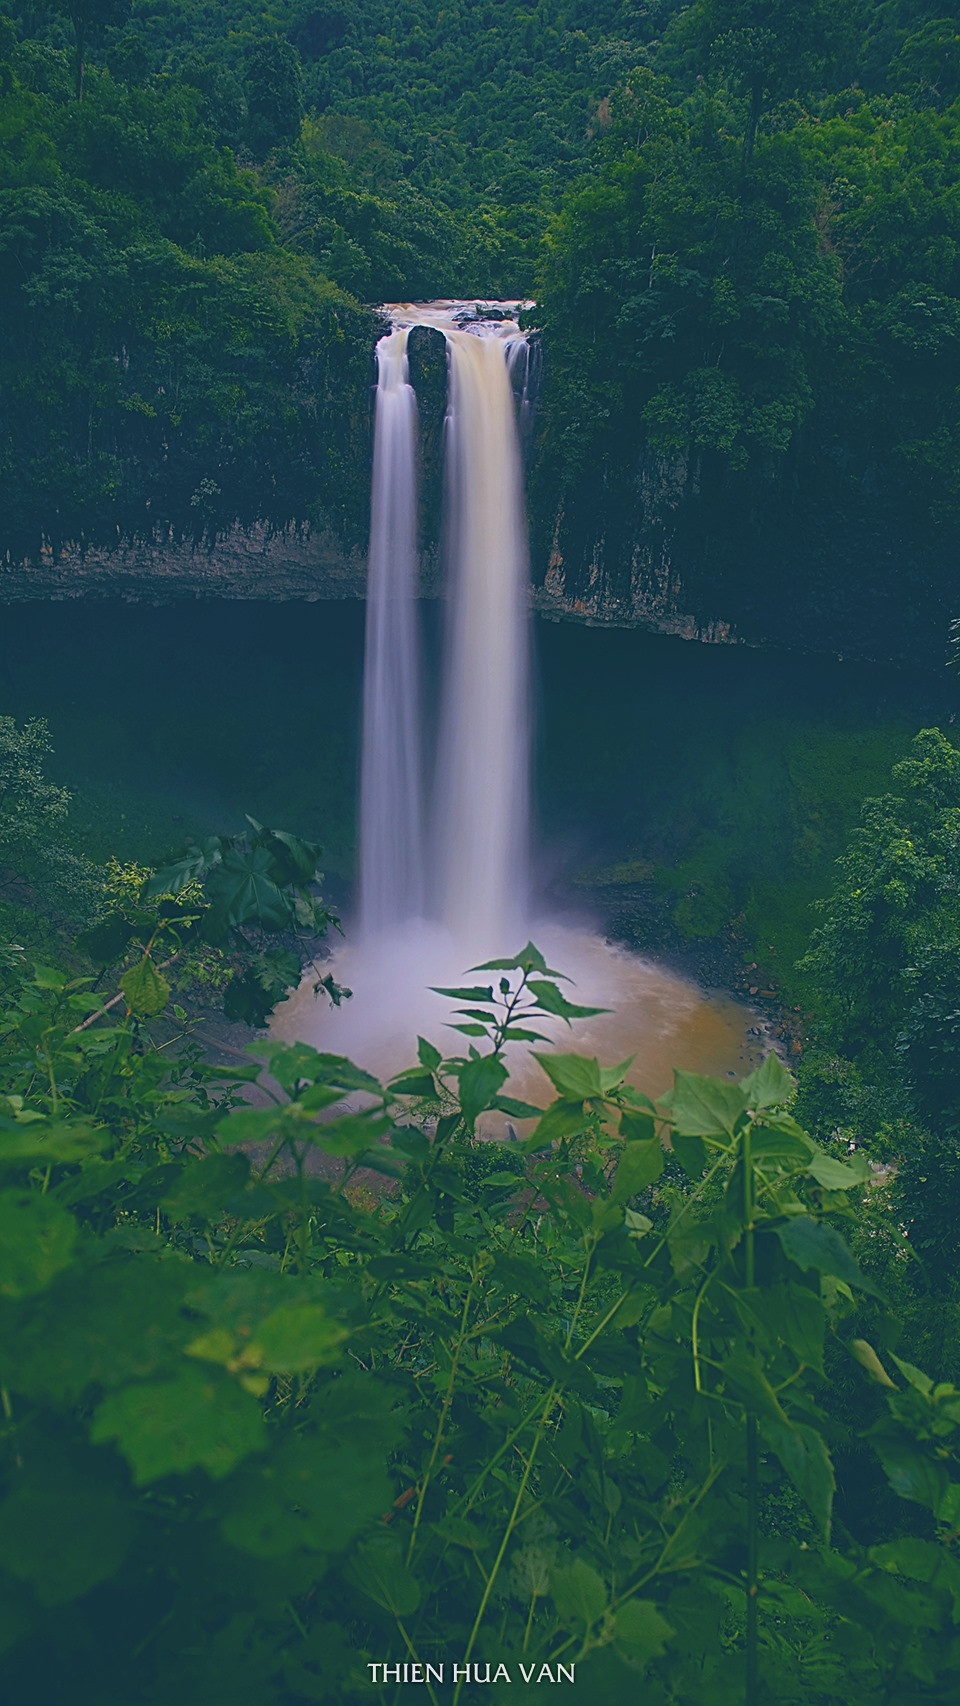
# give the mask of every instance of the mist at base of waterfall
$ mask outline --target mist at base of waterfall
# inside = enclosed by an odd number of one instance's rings
[[[569,1001],[612,1010],[568,1025],[558,1018],[538,1019],[533,1027],[548,1038],[544,1045],[512,1043],[506,1051],[511,1093],[545,1106],[554,1094],[545,1073],[530,1057],[530,1050],[543,1047],[598,1057],[603,1065],[614,1065],[634,1056],[627,1076],[635,1086],[656,1097],[671,1085],[673,1067],[707,1073],[745,1075],[761,1057],[757,1039],[747,1034],[754,1016],[739,1002],[706,994],[687,979],[578,925],[543,921],[533,927],[531,937],[547,962],[571,980],[560,985]],[[499,973],[470,973],[469,966],[480,958],[507,957],[524,946],[517,941],[469,956],[460,940],[435,923],[414,920],[369,942],[347,942],[322,967],[354,993],[337,1009],[324,993],[313,995],[314,975],[308,974],[293,995],[277,1009],[270,1026],[274,1037],[308,1042],[326,1052],[344,1055],[382,1079],[417,1063],[417,1036],[424,1036],[447,1057],[466,1054],[471,1040],[483,1051],[483,1039],[468,1039],[452,1028],[459,1003],[434,993],[431,986],[496,985]],[[483,1135],[498,1135],[489,1119]]]

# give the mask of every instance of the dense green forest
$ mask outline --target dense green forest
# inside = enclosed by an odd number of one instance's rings
[[[357,688],[347,632],[297,606],[204,628],[184,605],[114,623],[98,652],[76,608],[17,626],[0,705],[0,1691],[6,1699],[93,1706],[395,1706],[415,1681],[434,1706],[473,1706],[525,1685],[569,1688],[582,1706],[954,1706],[960,1681],[960,754],[950,723],[928,728],[923,683],[888,710],[876,675],[829,716],[814,663],[724,652],[745,681],[741,714],[719,669],[698,685],[668,650],[598,649],[569,629],[549,709],[558,733],[539,777],[548,834],[581,836],[591,895],[636,892],[735,985],[756,974],[783,1045],[740,1079],[685,1072],[654,1102],[616,1065],[545,1044],[541,1026],[592,1016],[535,946],[464,972],[453,1054],[411,1035],[408,1068],[385,1084],[343,1058],[263,1033],[298,977],[335,1005],[347,999],[324,956],[338,923],[318,841],[333,842],[338,881],[350,866]],[[0,547],[6,564],[127,540],[212,544],[231,528],[316,528],[362,550],[369,502],[371,359],[383,301],[448,295],[530,296],[544,359],[530,462],[535,563],[562,560],[569,600],[628,585],[663,545],[692,605],[750,626],[766,602],[799,648],[854,622],[886,658],[904,629],[942,667],[960,536],[960,30],[941,0],[434,0],[277,0],[55,0],[3,6],[0,22]],[[536,1101],[512,1096],[504,1051],[522,1043],[540,1060]],[[52,719],[72,730],[76,780],[53,753]],[[605,745],[588,700],[607,695],[611,733]],[[488,1115],[512,1122],[512,1142],[482,1136]]]
[[[949,613],[949,568],[960,518],[960,47],[955,22],[933,0],[700,0],[693,5],[292,3],[274,10],[78,0],[62,8],[8,5],[3,38],[3,547],[12,557],[121,535],[205,539],[236,523],[329,525],[345,542],[363,541],[365,493],[355,475],[368,434],[369,351],[375,324],[359,304],[457,293],[536,295],[546,357],[532,495],[539,573],[559,525],[571,594],[596,572],[621,582],[639,541],[649,556],[667,520],[679,571],[700,604],[719,578],[727,608],[717,613],[748,623],[768,596],[771,559],[792,621],[806,585],[807,607],[856,608],[868,627],[877,590],[896,595],[927,649],[940,643]],[[898,623],[884,601],[876,619],[889,649]]]

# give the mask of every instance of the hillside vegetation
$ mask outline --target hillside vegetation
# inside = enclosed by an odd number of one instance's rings
[[[766,538],[793,520],[815,544],[844,524],[939,546],[957,524],[960,361],[960,48],[955,23],[923,0],[790,6],[782,0],[697,0],[696,4],[381,5],[354,0],[258,7],[87,0],[77,8],[12,5],[3,27],[0,283],[5,309],[0,359],[6,406],[0,460],[6,551],[16,558],[64,540],[105,542],[153,531],[208,538],[234,523],[325,522],[347,540],[362,539],[372,320],[359,304],[428,295],[536,293],[548,360],[533,502],[541,534],[552,525],[558,490],[575,538],[595,532],[598,489],[626,547],[639,469],[673,467],[694,500],[681,525],[702,538],[741,514]]]

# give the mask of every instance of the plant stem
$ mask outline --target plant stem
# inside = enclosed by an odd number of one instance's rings
[[[446,1422],[452,1402],[454,1389],[461,1356],[466,1340],[466,1330],[469,1311],[478,1277],[475,1272],[465,1297],[457,1339],[454,1344],[449,1377],[438,1420],[431,1455],[420,1486],[407,1555],[408,1565],[414,1551],[425,1499],[439,1452]]]
[[[518,1517],[521,1504],[524,1498],[536,1455],[557,1396],[557,1388],[555,1383],[551,1388],[544,1405],[517,1493],[466,1647],[463,1661],[464,1667],[471,1657],[495,1582]],[[463,1684],[462,1678],[458,1683],[454,1694],[452,1706],[458,1706]]]
[[[746,1415],[747,1534],[746,1607],[746,1651],[745,1706],[758,1706],[758,1646],[759,1642],[758,1605],[758,1538],[759,1460],[756,1416]],[[750,1142],[751,1130],[749,1124],[743,1134],[742,1149],[745,1237],[745,1279],[747,1288],[752,1290],[755,1284],[753,1173]]]

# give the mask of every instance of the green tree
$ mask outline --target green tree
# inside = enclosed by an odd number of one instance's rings
[[[300,56],[290,42],[276,36],[263,36],[245,48],[243,59],[243,77],[247,106],[247,128],[248,146],[255,157],[261,159],[273,149],[297,136],[304,110]]]
[[[132,0],[50,0],[56,9],[65,13],[72,25],[75,39],[75,95],[78,103],[83,100],[86,53],[91,33],[100,27],[117,24],[123,21],[129,13]]]
[[[0,716],[0,857],[12,858],[34,849],[64,822],[71,796],[65,788],[49,782],[44,775],[45,762],[52,750],[48,725],[43,718],[34,718],[19,726],[10,716]]]

